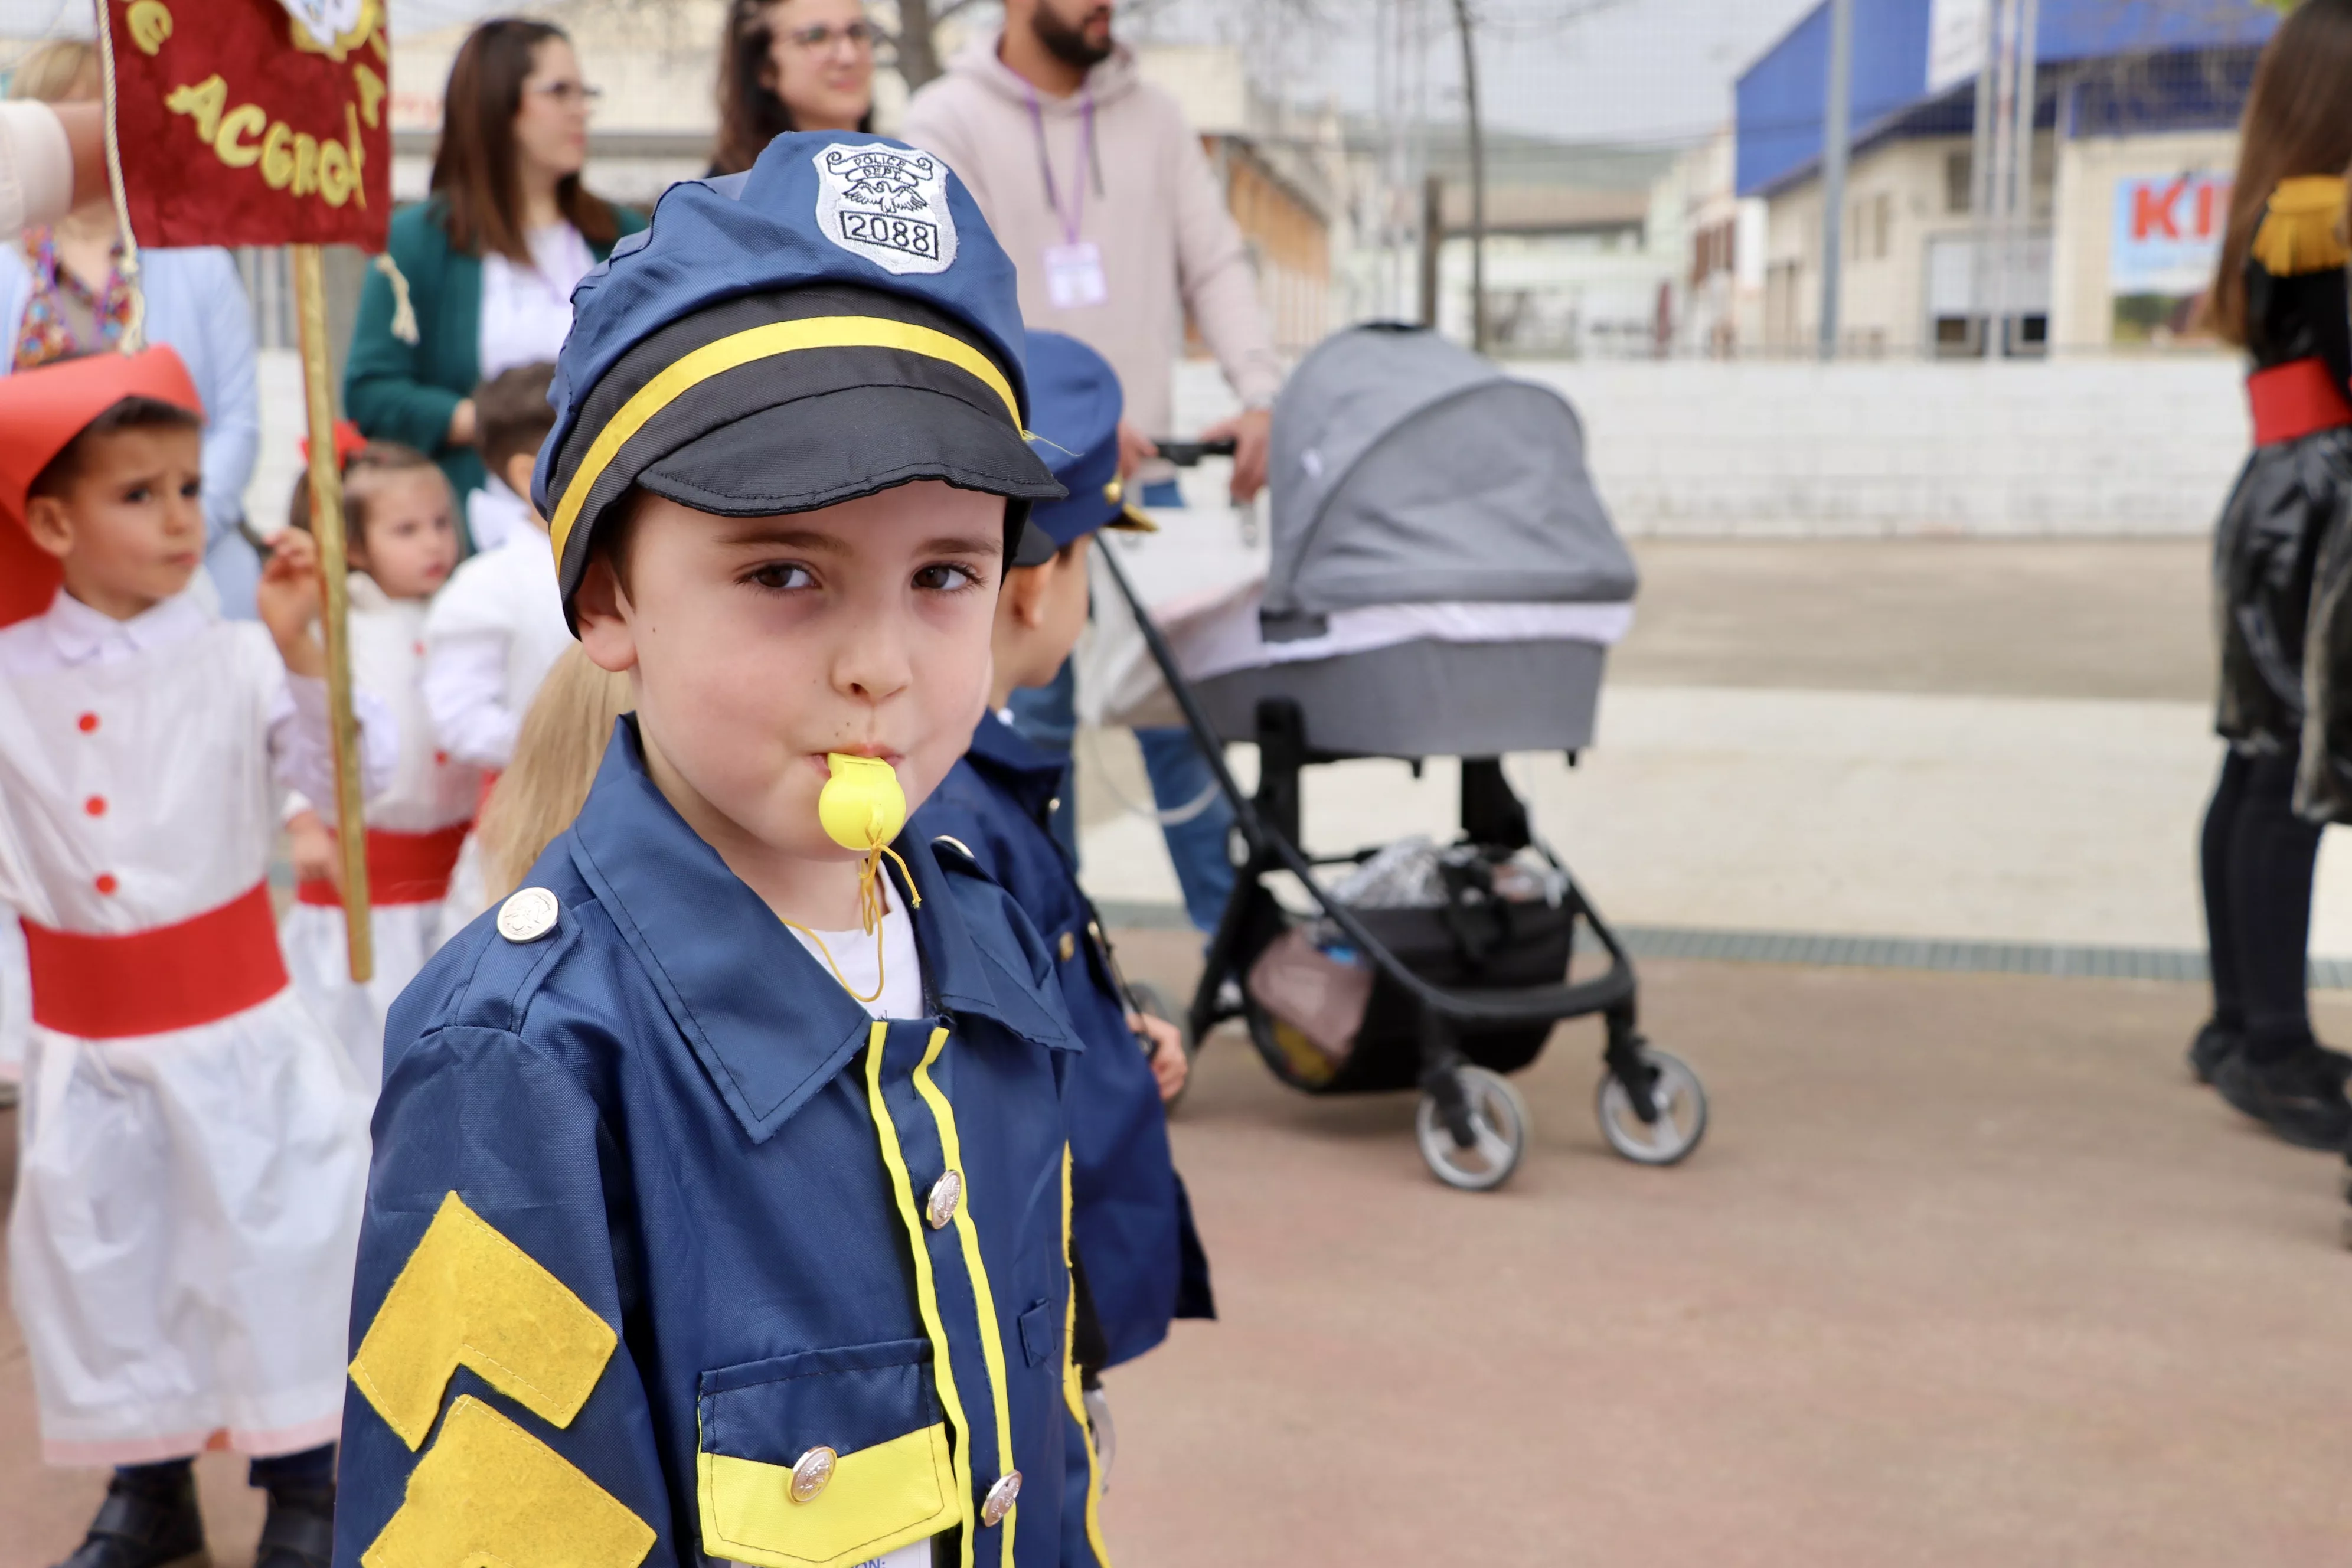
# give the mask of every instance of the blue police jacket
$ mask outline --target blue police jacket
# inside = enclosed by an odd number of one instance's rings
[[[1172,1317],[1213,1317],[1207,1264],[1170,1150],[1164,1110],[1141,1043],[1125,1023],[1126,1005],[1098,921],[1048,823],[1059,805],[1068,759],[1035,746],[993,713],[980,722],[968,752],[916,816],[910,838],[960,850],[1009,893],[1046,941],[1070,1017],[1087,1049],[1068,1069],[1069,1137],[1074,1166],[1074,1237],[1112,1365],[1142,1354],[1164,1340]]]
[[[929,1017],[876,1023],[670,807],[647,777],[632,719],[621,720],[583,814],[534,866],[525,890],[445,946],[393,1010],[355,1289],[334,1562],[376,1568],[448,1568],[479,1561],[618,1568],[724,1560],[787,1568],[844,1568],[944,1533],[959,1568],[1097,1564],[1094,1475],[1069,1344],[1068,1172],[1063,1103],[1077,1049],[1045,949],[1001,889],[907,840]]]

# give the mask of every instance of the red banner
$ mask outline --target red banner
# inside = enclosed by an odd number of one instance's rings
[[[391,210],[391,144],[388,120],[389,45],[382,0],[106,0],[116,76],[115,115],[132,232],[142,245],[164,247],[348,243],[380,251]]]

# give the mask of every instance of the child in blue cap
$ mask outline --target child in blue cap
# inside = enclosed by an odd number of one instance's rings
[[[1099,1370],[1137,1357],[1164,1339],[1172,1317],[1213,1317],[1206,1263],[1171,1154],[1161,1099],[1180,1086],[1186,1067],[1175,1026],[1132,1012],[1104,930],[1053,826],[1065,797],[1067,758],[1026,742],[1004,714],[1013,689],[1051,682],[1077,641],[1087,615],[1087,553],[1097,530],[1150,527],[1126,505],[1118,470],[1122,392],[1112,367],[1095,351],[1064,334],[1031,330],[1026,355],[1038,444],[1067,497],[1033,506],[996,606],[991,710],[973,731],[970,750],[916,817],[916,837],[967,857],[1011,894],[1046,941],[1070,1016],[1087,1048],[1072,1066],[1069,1085],[1076,1258],[1102,1338],[1093,1355],[1082,1332],[1077,1352],[1089,1391]],[[1106,1403],[1090,1396],[1098,1437],[1107,1434]]]
[[[1063,491],[1024,438],[1029,412],[1013,271],[961,184],[930,155],[870,136],[784,134],[743,174],[672,186],[648,228],[582,284],[552,393],[559,417],[534,474],[568,617],[591,659],[635,686],[585,806],[511,897],[444,948],[393,1011],[356,1284],[336,1563],[412,1568],[499,1561],[615,1568],[730,1561],[786,1568],[1032,1568],[1100,1561],[1093,1460],[1071,1354],[1070,1174],[1065,1103],[1080,1049],[1045,946],[1000,888],[900,827],[957,761],[986,704],[996,589],[1030,505]]]

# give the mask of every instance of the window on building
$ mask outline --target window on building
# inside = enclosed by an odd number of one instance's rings
[[[1893,198],[1891,193],[1881,193],[1872,197],[1870,205],[1871,212],[1872,258],[1884,260],[1890,253],[1893,216]]]
[[[1945,163],[1945,209],[1948,214],[1966,214],[1972,209],[1973,164],[1971,150],[1963,148],[1948,153]]]

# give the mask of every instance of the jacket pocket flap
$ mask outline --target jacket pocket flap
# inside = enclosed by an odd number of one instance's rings
[[[698,1490],[703,1550],[711,1556],[772,1568],[845,1568],[951,1528],[960,1519],[948,1431],[929,1380],[929,1343],[917,1340],[796,1354],[710,1372],[702,1376]],[[813,1489],[807,1484],[822,1466],[803,1472],[803,1497],[795,1498],[795,1466],[818,1447],[835,1454],[829,1471]]]

